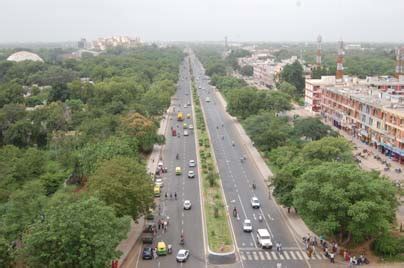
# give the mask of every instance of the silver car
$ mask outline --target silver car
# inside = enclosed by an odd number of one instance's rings
[[[187,261],[187,258],[188,260],[190,254],[189,250],[184,249],[180,249],[177,254],[176,258],[177,262],[183,262]]]

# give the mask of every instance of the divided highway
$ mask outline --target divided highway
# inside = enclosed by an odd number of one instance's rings
[[[307,254],[302,251],[292,233],[273,200],[269,198],[269,194],[263,178],[252,161],[248,157],[248,153],[234,125],[233,119],[227,114],[224,108],[216,98],[213,89],[209,84],[209,79],[205,76],[203,67],[195,56],[191,54],[191,64],[202,106],[204,110],[208,128],[212,139],[212,144],[216,157],[228,207],[228,211],[231,216],[235,206],[239,215],[231,218],[242,267],[308,267]],[[273,249],[260,249],[256,235],[256,229],[266,228],[272,237]],[[249,233],[243,231],[243,219],[250,219],[253,226],[253,232]],[[261,205],[259,209],[251,207],[251,197],[257,197]],[[276,251],[276,242],[282,243],[282,253]],[[318,255],[318,260],[323,259],[323,256]],[[251,186],[256,184],[256,190]],[[246,156],[246,160],[240,160]],[[262,221],[258,220],[261,215]]]
[[[169,224],[166,231],[159,229],[154,241],[153,246],[155,247],[157,242],[163,241],[167,244],[172,244],[173,250],[172,255],[161,256],[153,260],[142,260],[142,252],[140,252],[140,258],[137,267],[142,268],[190,267],[192,268],[205,267],[206,265],[200,199],[199,178],[197,170],[198,167],[189,167],[189,160],[197,160],[196,153],[194,130],[188,129],[188,136],[184,136],[183,122],[189,125],[194,125],[193,120],[192,107],[187,104],[192,104],[191,97],[191,79],[188,58],[187,56],[180,67],[180,75],[177,90],[168,113],[169,117],[166,134],[166,144],[163,149],[162,156],[162,161],[168,172],[164,174],[164,185],[161,189],[160,206],[160,218],[164,220],[168,215],[169,219]],[[186,263],[177,263],[175,258],[177,253],[180,248],[187,249],[190,251],[190,256]],[[191,201],[192,206],[190,210],[184,210],[183,205],[185,200]],[[180,122],[177,121],[177,112],[182,111],[184,115],[184,121]],[[192,169],[195,173],[195,178],[188,178],[188,171]],[[185,241],[185,245],[179,245],[182,232],[184,235]],[[176,166],[183,170],[181,175],[175,175]],[[171,136],[171,127],[176,128],[177,136]],[[177,153],[180,155],[178,160],[175,158]],[[191,118],[187,118],[187,114],[191,114]],[[173,197],[177,193],[177,200]],[[167,192],[167,199],[164,197]]]

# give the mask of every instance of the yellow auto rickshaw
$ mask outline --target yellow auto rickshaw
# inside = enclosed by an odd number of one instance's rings
[[[154,187],[154,196],[156,197],[160,197],[161,191],[160,186],[156,185]]]
[[[158,241],[157,248],[157,255],[161,256],[163,255],[167,255],[167,247],[165,243],[166,242],[161,241],[159,243]]]

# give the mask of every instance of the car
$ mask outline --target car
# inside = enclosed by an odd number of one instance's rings
[[[253,228],[252,229],[252,224],[250,219],[245,219],[243,223],[243,231],[246,232],[251,232]]]
[[[153,252],[152,248],[148,247],[146,247],[143,249],[142,258],[144,260],[149,260],[153,259]]]
[[[195,178],[195,174],[194,171],[190,170],[188,172],[188,178]]]
[[[190,107],[191,106],[191,102],[189,102],[186,104]]]
[[[189,250],[184,249],[180,249],[177,254],[176,258],[177,262],[183,262],[187,261],[187,258],[188,260],[190,254]]]
[[[191,114],[189,113],[186,115],[189,120],[191,118]]]
[[[273,245],[271,239],[270,235],[267,229],[258,229],[257,232],[256,236],[257,238],[257,242],[260,247],[265,248],[271,249]]]
[[[184,108],[187,108],[187,104],[184,104]]]
[[[260,208],[260,203],[257,197],[256,198],[255,196],[251,198],[251,202],[252,208],[258,208],[256,209]]]
[[[164,183],[163,179],[159,178],[156,178],[155,181],[155,185],[161,187],[161,189],[164,185]]]
[[[185,200],[183,206],[184,204],[184,210],[190,210],[192,205],[190,200]]]
[[[191,129],[193,129],[194,128],[192,124],[190,124],[188,128]]]
[[[210,98],[208,97],[206,97],[205,101],[209,103],[210,102]]]
[[[185,136],[189,136],[189,133],[186,129],[183,134]]]
[[[189,167],[195,167],[196,165],[196,164],[195,160],[189,160]]]

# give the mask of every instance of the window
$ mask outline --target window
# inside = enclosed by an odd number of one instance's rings
[[[380,121],[377,121],[377,128],[380,129],[381,129],[381,125]]]
[[[373,119],[371,118],[369,118],[369,125],[373,125]]]

